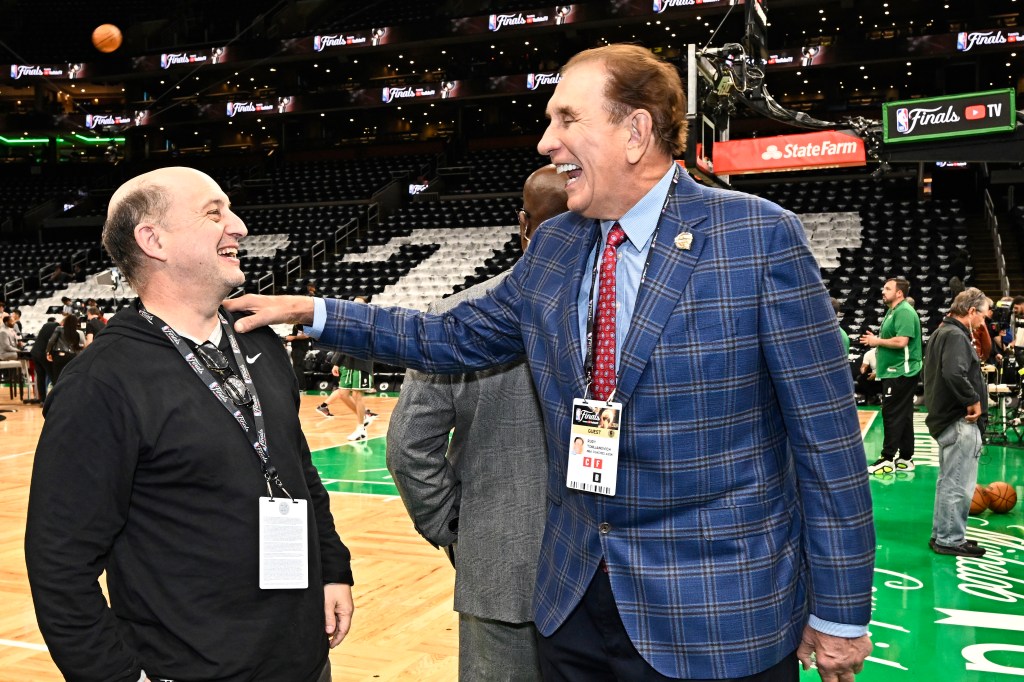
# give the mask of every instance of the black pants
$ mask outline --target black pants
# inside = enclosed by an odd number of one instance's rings
[[[637,652],[624,627],[615,604],[608,576],[603,570],[599,569],[579,604],[566,621],[549,637],[539,636],[538,644],[544,682],[662,682],[681,679],[667,677],[659,673]],[[799,675],[799,664],[794,652],[773,667],[756,674],[739,678],[730,678],[732,682],[797,682]],[[703,682],[694,679],[689,682]]]
[[[881,381],[883,390],[881,411],[884,433],[881,457],[891,462],[898,457],[909,461],[914,456],[914,435],[913,431],[914,395],[918,382],[918,376],[908,377],[884,378]]]
[[[293,369],[297,379],[298,385],[298,389],[302,391],[308,390],[304,365],[304,359],[297,359],[293,357],[292,359]]]

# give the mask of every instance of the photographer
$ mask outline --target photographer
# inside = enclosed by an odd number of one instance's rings
[[[1013,350],[1013,355],[1017,367],[1024,367],[1024,296],[1017,295],[1012,300],[1012,311],[1009,317],[1008,327],[1012,335],[1010,346]]]

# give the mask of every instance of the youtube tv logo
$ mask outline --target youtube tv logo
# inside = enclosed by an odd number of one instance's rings
[[[965,118],[968,120],[977,120],[986,118],[986,107],[982,104],[978,104],[976,105],[970,105],[965,108]]]

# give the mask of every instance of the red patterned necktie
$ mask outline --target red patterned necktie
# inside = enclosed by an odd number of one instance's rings
[[[593,383],[593,394],[596,400],[606,400],[614,389],[616,381],[615,354],[616,342],[616,282],[617,248],[627,237],[619,224],[615,223],[608,236],[601,260],[599,291],[595,325],[596,340]]]

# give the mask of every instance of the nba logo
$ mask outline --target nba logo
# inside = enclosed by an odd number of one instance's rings
[[[664,9],[662,2],[659,0],[653,0],[653,11],[656,13],[661,13]]]
[[[966,51],[968,48],[968,36],[967,32],[960,32],[957,36],[957,51]]]
[[[536,87],[536,79],[534,73],[529,73],[527,76],[527,81],[526,86],[528,90],[534,90]]]
[[[901,133],[906,133],[910,131],[909,118],[909,110],[904,107],[897,109],[896,118],[897,131]]]
[[[12,79],[18,79],[20,74],[19,73],[18,65],[12,64],[10,68],[10,75]]]
[[[390,102],[390,88],[386,87],[382,89],[382,102],[386,103]]]
[[[93,115],[88,115],[87,113],[85,123],[86,128],[91,129],[95,126]]]
[[[322,45],[321,36],[315,35],[313,41],[313,48],[315,52],[319,52],[323,49]]]
[[[169,59],[167,54],[161,54],[160,59],[160,65],[162,69],[167,69],[169,66]]]
[[[497,15],[491,13],[488,20],[488,27],[490,31],[498,31],[497,19]]]
[[[233,117],[235,114],[235,104],[230,101],[226,103],[226,115],[229,117]]]

